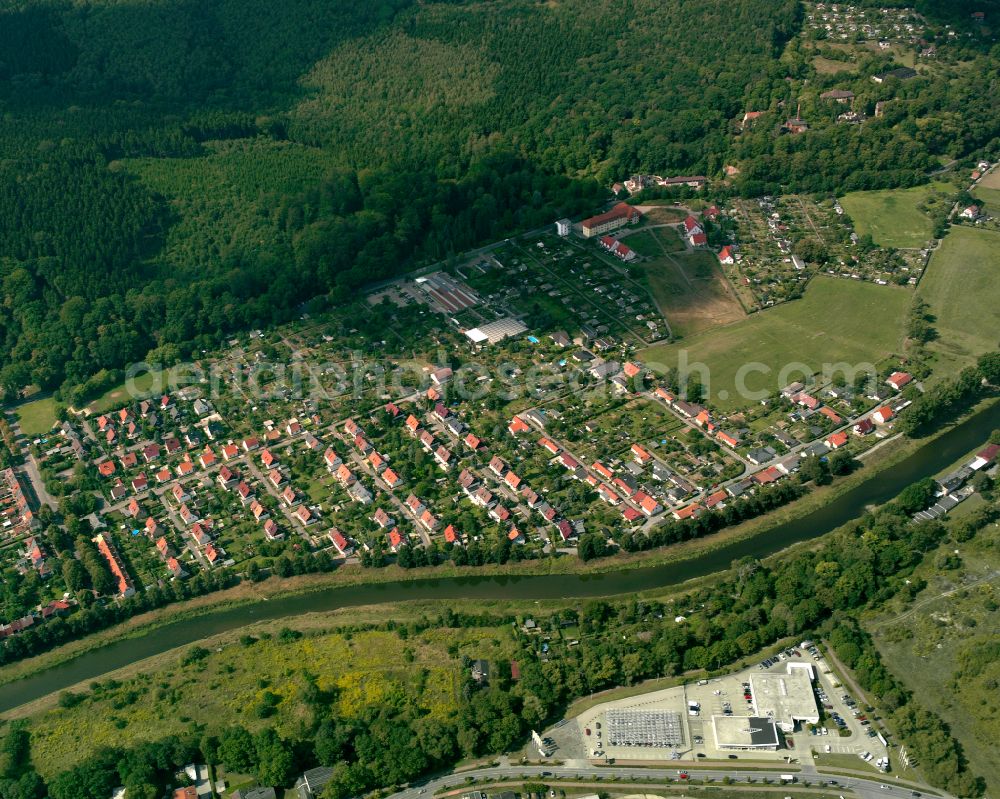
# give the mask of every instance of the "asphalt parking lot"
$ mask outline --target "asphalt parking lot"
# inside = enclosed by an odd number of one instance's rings
[[[559,750],[554,756],[562,758],[585,758],[599,762],[607,760],[650,761],[744,760],[811,763],[814,752],[851,755],[871,754],[869,764],[874,769],[875,760],[888,754],[878,738],[867,735],[872,724],[865,724],[864,711],[853,703],[817,649],[798,647],[775,655],[765,665],[759,663],[733,674],[609,702],[593,707],[560,727],[545,732],[557,741]],[[752,674],[786,674],[789,663],[809,663],[813,668],[816,678],[813,685],[821,718],[813,733],[811,724],[784,736],[784,745],[776,750],[737,751],[717,748],[711,717],[717,715],[748,716],[754,714],[754,702],[745,698]],[[622,738],[623,718],[630,719],[632,710],[657,713],[653,727],[629,720],[638,732],[626,743],[612,740],[612,735]],[[663,739],[654,746],[641,744],[658,735]],[[676,722],[680,733],[663,733]],[[616,733],[608,725],[614,720]],[[865,768],[859,757],[858,768]]]

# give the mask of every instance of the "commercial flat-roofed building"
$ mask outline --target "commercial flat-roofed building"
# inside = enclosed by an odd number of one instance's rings
[[[618,746],[664,748],[682,746],[684,742],[684,733],[680,714],[672,711],[613,709],[607,712],[606,740],[609,745]]]
[[[507,338],[522,334],[527,331],[527,327],[521,322],[512,318],[505,318],[474,328],[470,329],[465,332],[466,337],[475,344],[480,345],[485,343],[494,344]]]
[[[717,748],[731,750],[776,750],[779,745],[778,733],[774,721],[768,718],[713,715],[712,719],[713,731]]]
[[[819,714],[809,674],[805,670],[795,669],[790,673],[784,674],[763,673],[750,675],[754,710],[757,717],[767,717],[772,719],[783,732],[792,732],[796,723],[815,724],[819,722]]]

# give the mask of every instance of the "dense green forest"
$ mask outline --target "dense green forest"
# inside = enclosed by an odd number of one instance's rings
[[[780,121],[814,76],[799,37],[803,9],[797,0],[659,0],[538,2],[531,0],[348,3],[295,0],[275,6],[258,0],[174,0],[155,4],[129,0],[0,0],[0,386],[8,396],[31,383],[77,401],[88,376],[146,356],[168,361],[187,356],[230,330],[292,318],[306,301],[338,303],[364,283],[601,204],[611,181],[637,170],[722,176],[725,164],[738,163],[744,172],[725,190],[753,194],[783,186],[805,189],[902,185],[920,181],[929,168],[998,140],[998,62],[981,35],[956,41],[940,77],[878,88],[860,76],[865,106],[893,96],[885,117],[866,127],[822,125],[801,138],[779,135]],[[742,133],[737,123],[748,108],[773,112]],[[863,69],[884,67],[889,56],[873,55]]]

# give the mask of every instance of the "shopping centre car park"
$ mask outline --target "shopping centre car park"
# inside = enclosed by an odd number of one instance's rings
[[[577,733],[591,761],[648,762],[733,759],[811,763],[814,753],[871,755],[870,766],[888,754],[886,747],[854,716],[852,707],[845,700],[845,691],[818,650],[801,647],[767,660],[768,665],[755,664],[741,672],[596,705],[576,718]],[[832,714],[842,717],[846,734],[841,736]]]

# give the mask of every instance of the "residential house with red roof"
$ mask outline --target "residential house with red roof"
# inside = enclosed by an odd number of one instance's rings
[[[188,525],[193,525],[199,521],[198,515],[186,504],[182,504],[179,509],[178,513],[183,522]]]
[[[852,427],[854,434],[861,436],[871,433],[875,428],[875,426],[869,417],[864,419],[860,420]]]
[[[330,472],[335,472],[343,463],[340,457],[332,448],[328,448],[325,452],[323,457],[327,468]]]
[[[354,547],[338,528],[333,528],[328,534],[328,538],[341,555],[346,557],[352,555],[354,551]]]
[[[97,545],[100,552],[107,562],[109,569],[117,582],[118,594],[122,597],[130,596],[135,593],[132,581],[114,545],[106,533],[99,533],[93,540]]]
[[[843,421],[841,417],[837,413],[827,406],[824,406],[819,409],[819,413],[823,415],[831,421],[836,426],[842,425]]]
[[[250,504],[250,510],[254,517],[255,521],[260,522],[268,518],[269,518],[269,513],[264,505],[255,499]]]
[[[679,521],[696,517],[702,513],[704,509],[699,503],[693,503],[683,508],[673,510],[672,514],[675,519]]]
[[[636,509],[630,506],[627,506],[622,509],[622,515],[625,519],[627,521],[631,523],[635,523],[643,518],[643,514]]]
[[[347,486],[355,482],[356,478],[346,464],[342,464],[336,469],[336,477],[343,486]]]
[[[398,474],[392,468],[388,468],[382,473],[381,478],[391,490],[400,485],[402,481]]]
[[[222,465],[217,475],[217,481],[222,488],[227,490],[239,480],[239,475],[233,471],[228,466]]]
[[[652,457],[648,451],[639,444],[633,444],[631,447],[631,451],[636,462],[642,465],[648,464],[652,459]]]
[[[514,436],[531,431],[529,425],[519,416],[514,416],[508,426],[508,431]]]
[[[556,455],[560,453],[560,447],[553,441],[546,437],[542,437],[538,442],[539,445],[549,451],[551,454]]]
[[[449,469],[451,465],[452,455],[451,451],[442,445],[439,445],[434,452],[434,457],[440,467],[445,470]]]
[[[830,435],[825,439],[825,443],[832,449],[837,449],[847,444],[848,440],[848,435],[846,431],[841,431]]]
[[[284,539],[284,535],[274,520],[269,518],[263,523],[263,530],[266,538],[270,541],[276,541]]]
[[[893,409],[887,405],[879,408],[873,413],[871,418],[878,424],[885,424],[893,418],[894,414]]]
[[[894,389],[898,391],[910,383],[913,379],[911,375],[905,372],[894,372],[885,382]]]
[[[429,510],[426,509],[420,514],[419,521],[429,532],[435,530],[440,525],[438,520]]]
[[[180,578],[185,577],[186,573],[178,560],[174,557],[170,557],[166,559],[166,568],[173,578]]]

